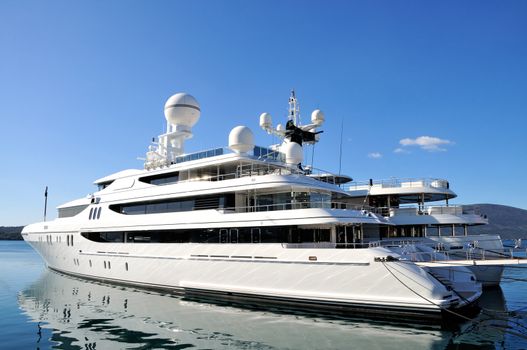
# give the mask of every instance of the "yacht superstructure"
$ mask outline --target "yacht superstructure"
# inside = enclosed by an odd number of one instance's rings
[[[482,286],[470,278],[470,273],[455,273],[465,268],[449,268],[450,273],[440,276],[410,261],[399,259],[400,255],[367,237],[391,224],[382,216],[349,203],[350,194],[335,184],[338,178],[327,173],[317,176],[302,167],[302,144],[318,142],[324,114],[316,109],[311,116],[311,124],[300,125],[295,94],[290,97],[290,112],[286,126],[273,127],[270,115],[265,113],[260,116],[260,127],[284,139],[282,144],[268,148],[255,145],[252,131],[243,125],[233,128],[229,136],[229,149],[221,148],[194,153],[184,153],[184,141],[192,136],[191,128],[200,118],[200,106],[192,96],[181,93],[171,96],[165,105],[167,129],[148,150],[144,169],[125,170],[97,180],[98,191],[89,196],[61,205],[57,219],[25,226],[22,234],[25,240],[38,251],[51,269],[79,276],[177,292],[240,298],[353,312],[360,311],[383,316],[404,314],[412,316],[438,318],[448,313],[456,313],[479,298]],[[344,246],[338,242],[342,235],[350,238]]]
[[[448,255],[442,259],[458,259],[458,260],[503,258],[505,255],[502,241],[500,235],[477,235],[469,234],[469,227],[488,224],[488,218],[480,212],[478,206],[452,205],[448,201],[458,196],[450,187],[449,180],[433,178],[399,179],[394,179],[349,183],[346,187],[353,199],[351,203],[365,202],[394,225],[381,228],[381,237],[385,246],[389,246],[393,249],[399,247],[407,253],[414,254],[414,259],[441,259],[436,253]],[[469,266],[479,280],[485,286],[499,285],[504,265],[485,265],[483,266]],[[418,252],[424,253],[419,258]]]

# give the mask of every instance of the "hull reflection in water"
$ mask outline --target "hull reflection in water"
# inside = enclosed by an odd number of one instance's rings
[[[521,333],[525,333],[525,327],[519,319],[524,317],[517,312],[509,312],[506,303],[502,289],[499,287],[487,288],[478,301],[482,308],[482,312],[470,322],[463,325],[452,340],[454,347],[462,345],[468,347],[483,349],[514,349],[518,348],[518,342],[527,341],[527,337]],[[512,339],[507,339],[506,334],[512,335]],[[524,346],[519,348],[525,348]]]
[[[37,323],[34,328],[41,327],[53,329],[52,341],[75,348],[100,349],[140,346],[146,348],[223,348],[264,349],[283,348],[294,349],[349,348],[353,343],[353,348],[384,349],[400,347],[403,343],[405,349],[444,349],[451,340],[449,333],[432,328],[416,329],[382,323],[362,322],[295,314],[285,314],[268,311],[259,311],[186,300],[178,297],[78,279],[46,270],[41,279],[19,295],[19,305],[29,317]],[[36,333],[35,342],[39,339]]]

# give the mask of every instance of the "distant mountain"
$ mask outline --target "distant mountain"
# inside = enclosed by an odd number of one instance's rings
[[[16,226],[12,227],[6,226],[0,226],[0,240],[22,240],[21,232],[24,226]]]
[[[493,204],[475,204],[475,206],[479,207],[481,214],[486,214],[489,220],[489,225],[474,226],[469,229],[472,234],[500,234],[503,240],[504,239],[527,238],[527,210],[508,206]]]

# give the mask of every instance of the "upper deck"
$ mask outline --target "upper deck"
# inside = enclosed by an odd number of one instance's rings
[[[430,202],[455,198],[457,196],[450,188],[449,183],[446,179],[430,178],[391,178],[393,179],[364,181],[358,182],[351,182],[343,187],[348,192],[351,197],[359,197],[388,196],[399,199],[399,203],[407,203]]]

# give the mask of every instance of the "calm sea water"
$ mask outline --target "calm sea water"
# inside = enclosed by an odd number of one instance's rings
[[[484,311],[472,321],[462,324],[454,331],[443,330],[437,327],[398,324],[335,318],[319,315],[280,310],[258,310],[186,300],[175,296],[71,278],[47,270],[39,256],[24,242],[0,241],[0,349],[193,349],[430,349],[527,349],[527,268],[507,268],[500,288],[486,291],[481,301]]]

